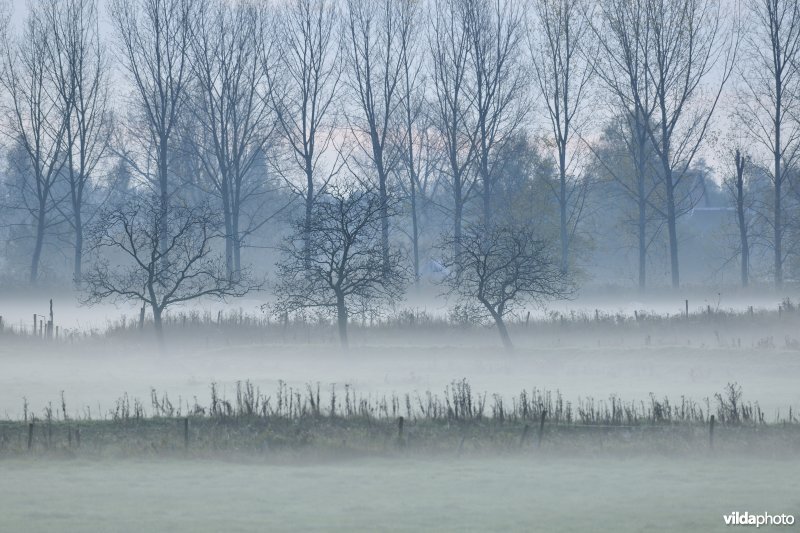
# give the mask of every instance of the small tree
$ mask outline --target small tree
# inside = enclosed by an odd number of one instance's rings
[[[227,275],[223,256],[214,252],[212,244],[223,237],[219,217],[208,206],[192,207],[173,207],[164,218],[159,200],[137,199],[126,205],[106,210],[89,229],[91,249],[97,258],[85,278],[88,304],[108,300],[119,302],[138,301],[151,308],[158,340],[163,345],[162,315],[168,307],[203,297],[223,299],[230,296],[241,296],[258,287],[246,272],[240,272],[236,279]],[[165,224],[170,236],[166,242],[161,242]]]
[[[353,185],[339,186],[330,185],[318,198],[313,207],[309,225],[306,218],[295,223],[295,231],[281,247],[284,257],[278,265],[278,275],[276,312],[283,314],[309,308],[319,309],[336,315],[341,346],[348,347],[347,325],[351,309],[356,305],[374,309],[394,301],[402,296],[407,277],[400,251],[390,250],[386,264],[382,244],[382,222],[386,212],[378,194],[371,189],[360,188]]]
[[[493,319],[505,348],[510,351],[513,347],[504,319],[527,304],[569,296],[571,289],[568,280],[550,254],[548,243],[537,238],[532,228],[516,225],[491,226],[475,225],[466,229],[461,237],[461,253],[457,263],[452,256],[447,263],[450,271],[443,281],[450,295],[482,317]],[[452,249],[452,242],[445,242],[444,249]]]

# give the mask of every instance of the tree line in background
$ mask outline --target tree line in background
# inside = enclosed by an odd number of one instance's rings
[[[237,296],[262,287],[265,274],[274,278],[275,311],[287,315],[310,307],[336,315],[344,343],[348,315],[395,301],[410,286],[435,278],[468,310],[494,321],[508,346],[503,318],[527,302],[567,295],[577,282],[600,276],[598,267],[605,259],[615,284],[632,280],[644,291],[655,272],[679,288],[686,242],[695,237],[698,250],[718,242],[718,256],[696,268],[706,278],[737,264],[741,285],[770,276],[777,289],[800,268],[800,175],[798,169],[800,74],[800,5],[790,0],[290,0],[283,2],[204,0],[77,0],[33,0],[24,13],[5,13],[0,83],[4,108],[2,214],[6,279],[61,279],[65,271],[90,300],[137,300],[150,307],[158,327],[168,305],[204,296]],[[623,275],[618,256],[634,250],[635,268]]]

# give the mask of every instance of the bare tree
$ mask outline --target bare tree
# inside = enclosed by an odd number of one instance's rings
[[[336,133],[336,120],[334,103],[341,72],[339,44],[336,37],[338,10],[330,0],[291,0],[282,6],[275,20],[273,46],[264,51],[262,59],[270,88],[269,94],[271,106],[275,113],[280,142],[276,149],[283,149],[283,153],[273,159],[275,169],[291,189],[304,203],[307,230],[311,229],[313,206],[317,195],[321,193],[340,167],[338,160],[331,164],[331,151]]]
[[[124,67],[134,88],[135,96],[135,109],[145,132],[134,132],[143,147],[142,162],[130,161],[150,183],[159,196],[162,219],[167,218],[174,185],[170,177],[172,152],[171,141],[185,103],[190,74],[189,53],[191,34],[190,0],[111,0],[110,13]],[[166,246],[169,228],[162,224],[161,243]],[[155,173],[150,171],[151,166],[155,166]]]
[[[780,288],[783,282],[783,267],[787,254],[787,249],[784,245],[784,234],[786,229],[785,198],[788,193],[789,175],[796,167],[800,153],[800,123],[795,110],[800,104],[800,72],[797,67],[800,62],[800,4],[790,0],[748,0],[747,5],[750,24],[745,34],[743,59],[740,63],[742,89],[738,106],[741,124],[755,141],[769,152],[772,165],[771,177],[773,189],[772,215],[771,219],[774,279],[775,287]]]
[[[349,120],[355,141],[368,159],[369,173],[374,172],[379,196],[385,207],[382,219],[381,242],[384,264],[388,266],[390,254],[389,238],[388,193],[388,180],[398,162],[398,154],[390,134],[399,127],[404,77],[404,60],[403,38],[409,26],[407,0],[348,0],[346,13],[348,40],[347,45],[348,83],[358,111]]]
[[[430,46],[433,56],[430,64],[432,71],[434,101],[432,107],[432,122],[437,130],[445,157],[444,172],[447,176],[453,199],[453,243],[454,253],[458,258],[465,208],[474,193],[476,181],[474,166],[476,152],[474,143],[476,124],[472,113],[475,95],[467,88],[470,63],[470,40],[469,21],[462,0],[444,0],[435,3],[430,41]]]
[[[565,274],[560,271],[557,261],[552,260],[547,242],[536,238],[534,231],[524,225],[489,225],[479,224],[469,226],[461,237],[461,254],[457,261],[452,257],[448,260],[449,274],[444,281],[450,295],[479,314],[490,317],[495,324],[505,348],[510,351],[514,348],[504,320],[507,316],[529,304],[568,296],[571,290]],[[452,243],[446,241],[447,248],[451,248]]]
[[[431,229],[428,225],[433,209],[439,206],[436,197],[441,184],[440,177],[442,165],[442,153],[435,141],[438,135],[419,117],[423,113],[419,103],[413,103],[410,119],[403,131],[402,143],[404,148],[402,152],[403,165],[397,169],[399,186],[405,200],[408,204],[408,213],[412,227],[403,230],[411,242],[411,257],[415,283],[419,283],[421,272],[421,260],[423,240],[426,229]]]
[[[556,150],[558,178],[554,193],[559,206],[559,226],[561,249],[561,271],[567,273],[569,266],[569,253],[570,243],[578,227],[585,198],[586,182],[575,177],[577,166],[575,143],[585,129],[586,124],[589,87],[594,71],[593,61],[594,49],[593,35],[586,14],[587,7],[585,0],[538,0],[534,3],[535,17],[530,33],[530,47],[534,69],[534,77],[545,104],[546,112],[552,131],[552,140]]]
[[[421,181],[423,159],[420,153],[420,138],[427,139],[426,130],[428,126],[424,124],[425,86],[421,73],[423,62],[420,57],[418,41],[421,11],[413,0],[403,0],[399,3],[401,11],[401,23],[399,33],[399,43],[401,54],[401,65],[402,69],[400,106],[403,117],[402,134],[394,142],[399,146],[401,163],[398,171],[408,178],[398,180],[409,200],[410,205],[412,258],[415,285],[420,281],[420,212],[419,199],[424,190]],[[424,146],[431,146],[426,141]]]
[[[47,0],[45,11],[48,28],[53,40],[50,50],[54,81],[62,110],[67,113],[65,146],[66,154],[66,165],[65,176],[68,183],[68,212],[63,213],[74,233],[73,279],[78,285],[82,278],[84,226],[95,213],[87,203],[88,197],[98,184],[96,169],[107,152],[110,135],[111,115],[108,105],[108,66],[104,49],[98,33],[97,6],[95,0]]]
[[[653,150],[648,133],[648,125],[652,122],[656,102],[652,85],[649,79],[649,63],[652,59],[649,37],[651,31],[649,18],[645,9],[647,0],[603,0],[599,5],[599,18],[592,27],[599,51],[595,72],[611,97],[612,105],[621,116],[621,129],[626,147],[634,166],[634,180],[629,180],[619,172],[619,168],[612,160],[609,165],[603,158],[597,159],[621,186],[636,205],[637,213],[638,281],[640,290],[646,289],[647,265],[649,210],[663,214],[661,207],[652,201],[652,197],[660,183],[651,164]]]
[[[15,40],[10,42],[6,39],[3,66],[5,72],[0,81],[10,97],[10,104],[7,110],[7,133],[12,143],[18,144],[26,156],[28,169],[20,169],[25,177],[19,185],[20,190],[17,196],[22,204],[11,206],[31,216],[34,236],[34,244],[30,269],[30,282],[37,283],[43,247],[48,230],[58,223],[57,205],[60,200],[54,193],[55,184],[64,165],[71,100],[64,101],[59,95],[54,74],[51,51],[56,44],[47,22],[44,9],[40,6],[32,5],[27,17],[22,34]]]
[[[293,233],[282,246],[284,257],[278,265],[278,283],[275,289],[278,300],[275,311],[287,313],[312,307],[336,315],[340,341],[343,348],[348,346],[348,318],[356,305],[369,310],[390,304],[402,296],[407,276],[400,251],[390,250],[388,270],[384,266],[384,257],[381,240],[383,209],[384,205],[376,191],[353,185],[330,185],[314,204],[310,228],[306,227],[305,220],[299,220]]]
[[[224,0],[204,0],[196,9],[196,27],[192,39],[191,56],[196,89],[190,108],[197,118],[201,133],[197,142],[196,153],[212,186],[212,193],[221,200],[226,235],[226,266],[229,276],[234,277],[241,268],[241,250],[243,238],[264,220],[251,220],[249,226],[243,229],[241,219],[247,203],[252,203],[265,193],[264,175],[256,175],[254,164],[262,157],[271,127],[266,80],[259,56],[265,32],[264,10],[251,3],[230,3]]]
[[[740,148],[736,148],[733,155],[734,163],[734,174],[731,178],[724,180],[727,186],[734,199],[736,211],[736,219],[739,236],[739,252],[741,271],[741,283],[743,287],[747,287],[749,283],[749,267],[750,257],[749,228],[750,224],[748,219],[747,212],[748,207],[745,196],[746,191],[745,174],[748,157],[743,154]]]
[[[736,20],[731,27],[723,14],[720,0],[647,0],[646,13],[649,20],[648,45],[652,52],[652,58],[648,63],[648,75],[656,103],[654,120],[648,123],[648,134],[660,162],[665,194],[664,205],[669,241],[672,286],[676,289],[680,284],[677,226],[676,221],[681,214],[681,204],[686,205],[688,199],[679,197],[682,182],[703,142],[724,87],[730,77],[738,49],[739,39]],[[717,70],[715,83],[710,92],[705,90],[704,83],[713,69]]]
[[[514,134],[522,123],[527,108],[524,63],[522,59],[522,43],[525,30],[522,3],[515,0],[465,0],[470,43],[470,57],[471,71],[469,87],[474,105],[476,126],[473,131],[477,172],[482,187],[483,217],[485,224],[492,225],[492,191],[498,176],[498,168],[504,145]]]
[[[222,238],[219,216],[207,204],[196,207],[173,206],[165,219],[162,214],[160,198],[140,197],[125,205],[104,211],[98,221],[92,224],[88,230],[90,248],[94,255],[94,262],[85,277],[86,302],[93,303],[108,300],[118,302],[138,301],[152,309],[155,328],[159,342],[163,344],[163,314],[169,307],[200,298],[221,298],[242,296],[260,285],[251,280],[248,271],[240,272],[239,279],[233,280],[227,275],[223,258],[214,251],[214,241]],[[169,227],[169,240],[163,244],[164,224]]]

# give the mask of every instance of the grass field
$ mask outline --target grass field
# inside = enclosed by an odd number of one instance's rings
[[[800,514],[800,463],[746,457],[730,460],[645,457],[597,460],[590,457],[551,457],[544,461],[531,457],[447,459],[375,459],[278,465],[252,461],[238,462],[184,460],[62,461],[3,461],[0,479],[0,531],[59,532],[105,531],[110,532],[167,531],[189,532],[248,531],[519,531],[609,532],[658,531],[709,532],[726,530],[721,515],[734,511]]]

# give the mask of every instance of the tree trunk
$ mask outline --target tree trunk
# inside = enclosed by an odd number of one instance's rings
[[[169,208],[169,197],[167,171],[168,171],[168,142],[166,137],[162,136],[159,145],[159,161],[158,176],[160,192],[160,215],[161,219],[160,232],[160,247],[162,254],[165,254],[168,246],[168,241],[169,237],[167,223]],[[163,257],[166,263],[167,258]]]
[[[638,279],[638,287],[641,292],[646,291],[646,268],[647,254],[646,231],[646,200],[642,194],[638,201],[638,257],[639,270]]]
[[[641,292],[646,290],[647,237],[647,204],[645,160],[646,154],[647,133],[638,116],[634,117],[634,124],[636,141],[635,156],[635,162],[637,186],[638,222],[638,256],[639,270],[638,285]]]
[[[491,227],[492,221],[492,185],[489,174],[487,157],[485,156],[486,149],[484,145],[482,148],[481,167],[481,171],[483,188],[483,216],[486,227]],[[485,144],[485,131],[482,135],[482,143]]]
[[[660,97],[661,123],[661,142],[662,144],[659,156],[664,174],[664,178],[666,193],[666,208],[670,255],[672,285],[673,289],[679,288],[680,284],[678,249],[676,222],[676,210],[674,194],[675,188],[674,178],[671,163],[671,133],[668,128],[667,110],[663,93]]]
[[[676,289],[680,287],[679,263],[676,221],[676,209],[674,196],[675,186],[673,180],[672,170],[669,164],[668,155],[666,151],[662,158],[662,165],[664,169],[667,207],[667,221],[669,241],[671,271],[672,287]]]
[[[34,249],[31,263],[30,278],[30,282],[33,284],[37,283],[39,274],[39,268],[43,246],[45,230],[45,208],[42,202],[40,202],[39,209],[37,214],[36,237]]]
[[[743,176],[745,159],[737,149],[735,156],[736,170],[737,218],[740,236],[741,260],[741,282],[743,287],[747,287],[749,283],[749,246],[746,222],[744,208],[744,189]]]
[[[388,203],[388,199],[386,183],[386,178],[385,176],[380,179],[379,190],[381,206],[380,208],[381,224],[381,240],[382,262],[384,274],[388,273],[390,269],[389,266],[390,262],[389,253],[389,224]]]
[[[560,218],[561,263],[560,269],[562,274],[568,273],[568,265],[569,241],[567,223],[567,197],[566,174],[566,158],[565,149],[559,149],[559,186],[560,194],[559,198]]]
[[[307,271],[310,270],[311,260],[311,256],[310,241],[312,221],[314,196],[314,185],[312,171],[312,163],[307,157],[306,164],[306,173],[307,187],[305,201],[304,236],[304,245],[305,267]]]
[[[337,295],[337,319],[340,342],[341,346],[346,349],[349,345],[347,328],[348,324],[348,315],[343,295]]]
[[[389,254],[389,221],[388,202],[387,179],[386,173],[383,161],[383,152],[376,132],[373,128],[372,137],[373,155],[375,159],[376,168],[379,182],[379,193],[381,224],[381,239],[382,267],[385,276],[390,271],[389,265],[390,261]]]
[[[241,241],[239,231],[239,216],[238,211],[234,211],[232,217],[233,263],[236,281],[239,280],[241,269]]]
[[[162,316],[162,309],[156,305],[151,306],[153,313],[154,326],[159,347],[163,350],[165,344],[164,339],[163,327]]]
[[[783,278],[782,237],[782,182],[780,154],[776,149],[774,160],[775,171],[774,202],[774,280],[775,288],[778,289],[782,288]],[[776,129],[776,146],[778,146],[780,132]]]
[[[781,158],[782,148],[781,144],[782,104],[782,81],[781,76],[776,76],[775,83],[775,91],[776,102],[774,122],[774,128],[775,140],[773,148],[774,166],[774,233],[774,279],[775,289],[781,289],[783,281],[782,233],[782,177]]]
[[[670,252],[671,276],[672,280],[672,287],[676,289],[680,287],[678,248],[676,222],[676,217],[674,201],[674,195],[670,186],[670,191],[668,194],[668,221],[667,219],[668,228]]]
[[[75,216],[75,233],[74,256],[74,273],[73,278],[76,286],[80,287],[82,280],[82,260],[83,238],[83,233],[82,218],[80,212],[78,211]]]
[[[457,265],[460,261],[461,251],[462,221],[463,213],[463,202],[461,196],[461,190],[460,183],[456,183],[456,187],[454,211],[454,260]]]
[[[495,314],[494,317],[495,322],[505,350],[509,352],[513,351],[513,344],[511,340],[505,324],[503,318],[499,315]]]
[[[419,285],[420,274],[419,261],[419,239],[417,205],[415,176],[411,176],[410,190],[412,229],[412,248],[414,275],[414,284]]]
[[[233,244],[235,236],[232,221],[232,215],[230,207],[228,186],[222,186],[223,217],[225,228],[225,252],[226,274],[229,280],[232,278],[235,269],[234,264],[234,257]]]

